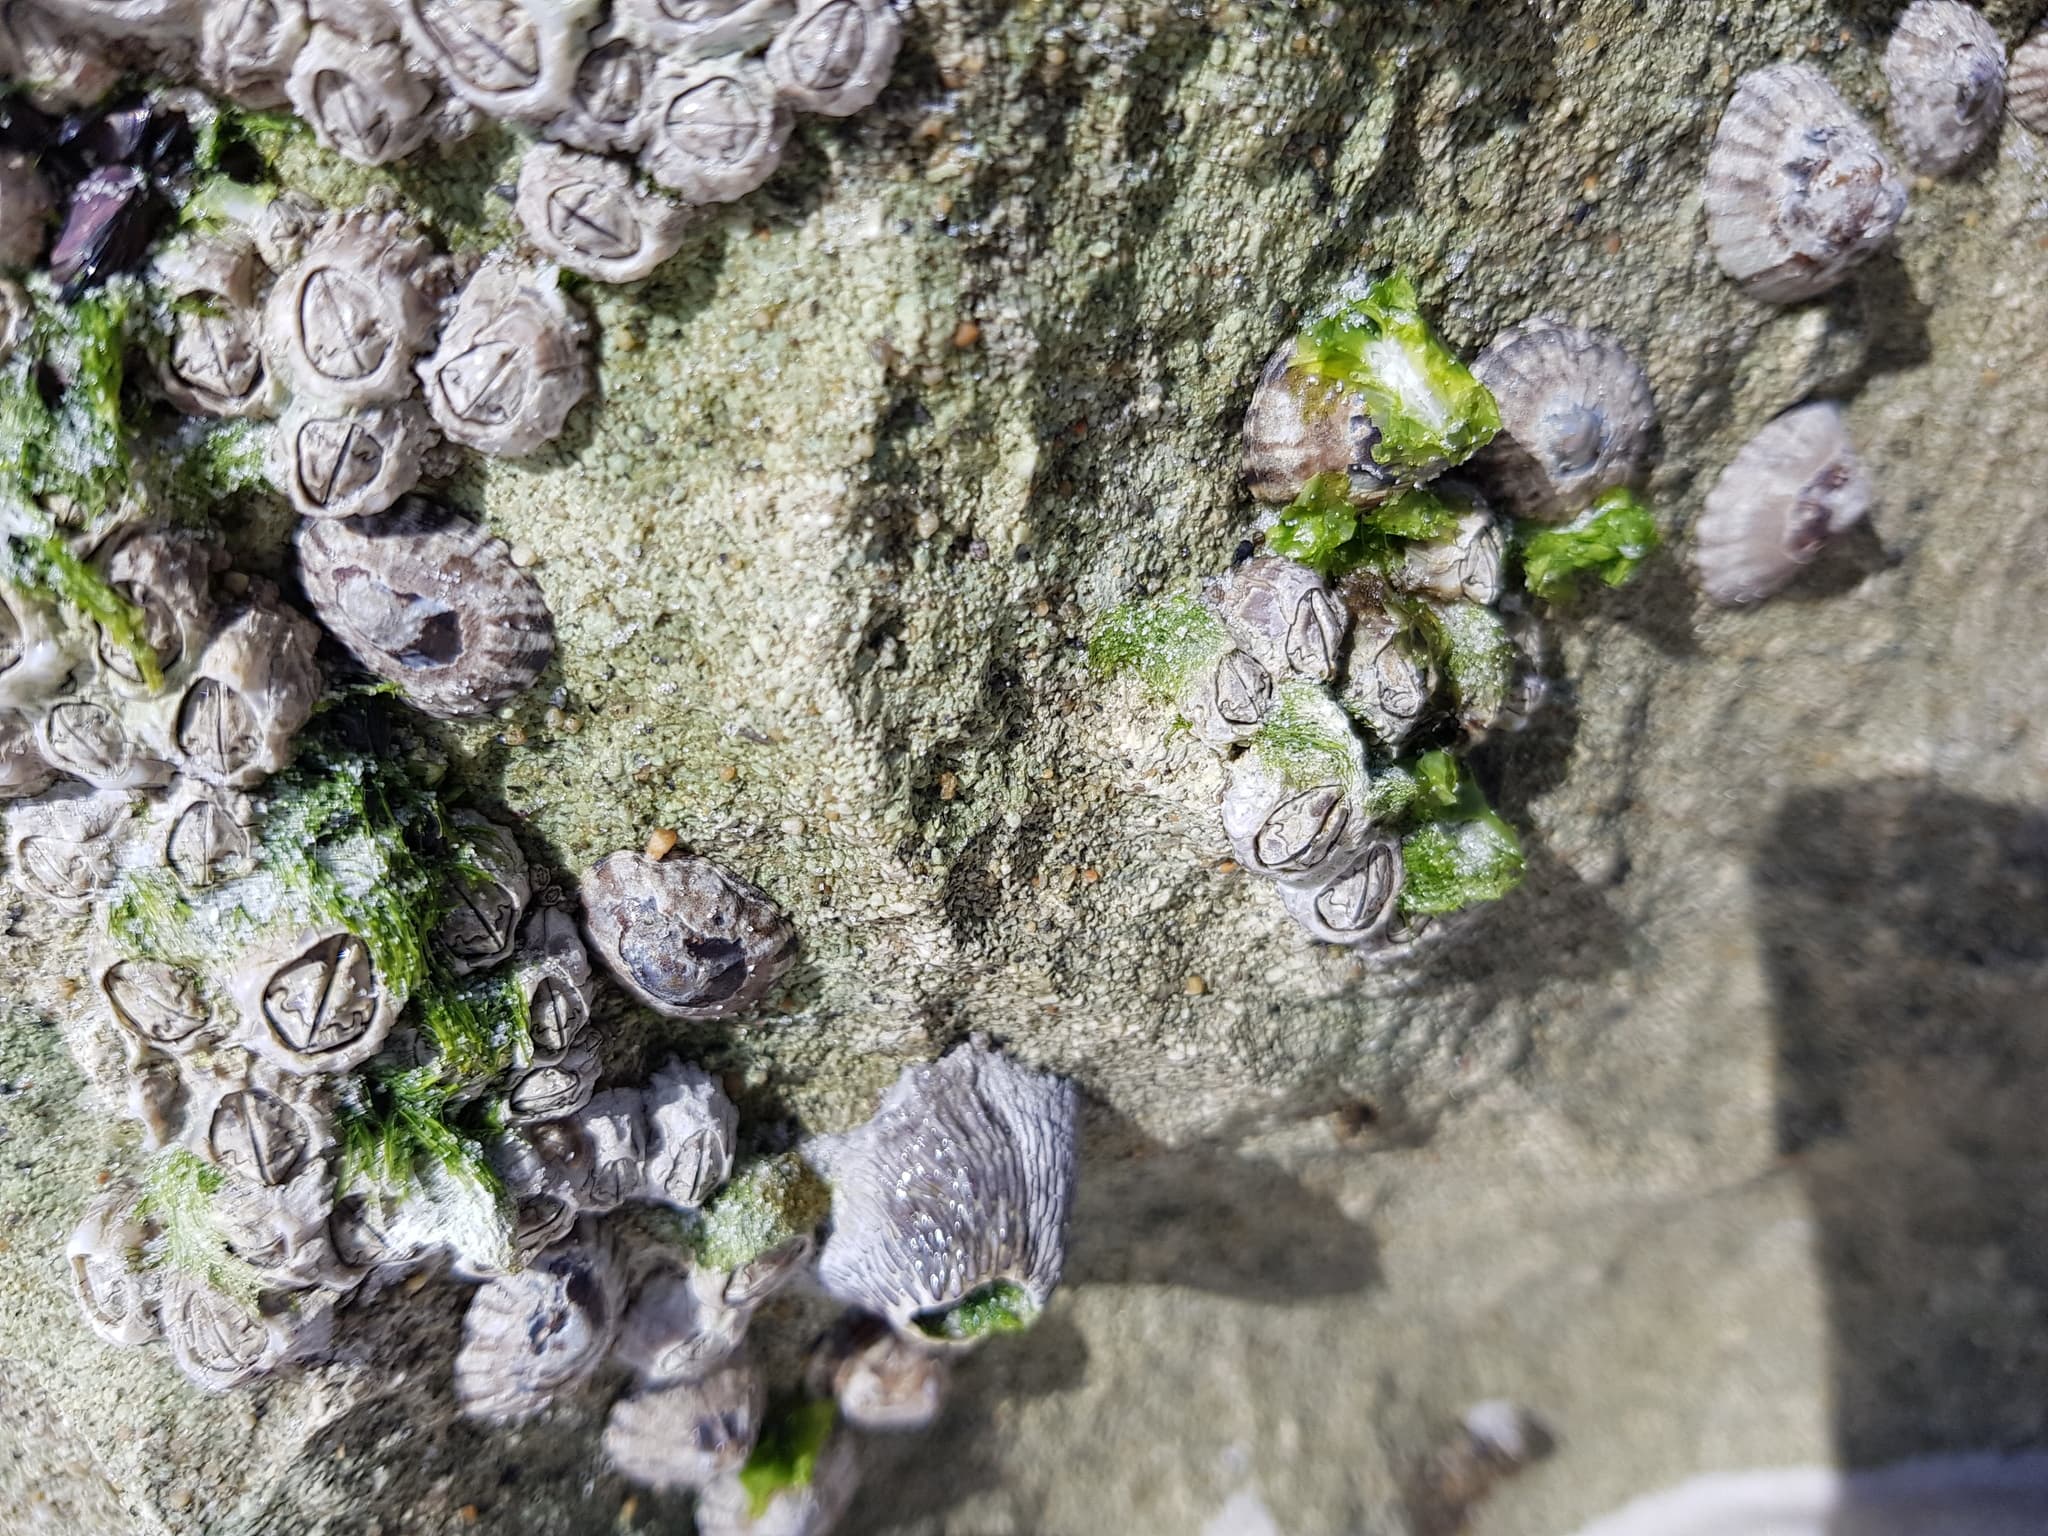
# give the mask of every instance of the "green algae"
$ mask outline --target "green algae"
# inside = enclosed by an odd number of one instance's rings
[[[739,1168],[706,1207],[691,1239],[697,1261],[710,1270],[734,1271],[797,1237],[813,1232],[830,1211],[830,1190],[823,1180],[795,1153],[786,1153],[758,1159]]]
[[[1592,575],[1611,588],[1627,584],[1660,545],[1660,534],[1653,513],[1633,491],[1618,487],[1601,495],[1588,510],[1563,526],[1523,528],[1512,545],[1520,557],[1525,585],[1532,595],[1553,602],[1567,600],[1578,592],[1581,577]]]
[[[254,1312],[263,1286],[259,1272],[233,1252],[213,1213],[213,1201],[225,1182],[225,1175],[187,1150],[173,1149],[154,1158],[145,1171],[137,1215],[158,1227],[158,1234],[145,1249],[145,1262],[154,1267],[170,1267],[192,1276]]]
[[[148,690],[161,691],[163,677],[158,657],[146,634],[146,618],[140,607],[115,590],[93,566],[78,556],[67,539],[53,528],[38,528],[26,513],[16,514],[25,526],[7,531],[0,543],[0,582],[64,608],[100,630],[131,659]]]
[[[1389,570],[1399,563],[1407,542],[1450,536],[1456,529],[1459,510],[1439,494],[1424,487],[1402,492],[1375,506],[1359,508],[1349,500],[1347,475],[1329,474],[1313,477],[1293,502],[1281,512],[1267,536],[1268,546],[1275,552],[1308,566],[1330,580],[1362,568]]]
[[[1024,1288],[1007,1281],[997,1281],[981,1287],[950,1309],[920,1315],[913,1321],[920,1332],[933,1339],[967,1342],[995,1335],[1027,1332],[1038,1316],[1039,1308]]]
[[[1099,677],[1134,674],[1151,697],[1163,701],[1178,697],[1203,663],[1229,648],[1228,638],[1220,621],[1203,604],[1196,590],[1184,588],[1154,598],[1126,603],[1107,613],[1088,639],[1089,662]]]
[[[1288,784],[1304,788],[1326,785],[1351,785],[1365,773],[1364,751],[1347,713],[1325,690],[1313,684],[1294,682],[1282,684],[1272,708],[1250,740],[1250,749],[1260,761]]]
[[[747,1496],[750,1519],[758,1520],[765,1516],[776,1497],[786,1491],[811,1486],[817,1463],[838,1422],[837,1405],[830,1399],[789,1398],[771,1406],[754,1447],[737,1476]]]

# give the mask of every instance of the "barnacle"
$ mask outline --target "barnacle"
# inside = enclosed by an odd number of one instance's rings
[[[1380,832],[1366,841],[1347,866],[1310,885],[1281,884],[1280,893],[1284,908],[1311,936],[1328,943],[1350,946],[1382,944],[1400,916],[1399,902],[1405,875],[1399,838]]]
[[[505,1101],[508,1118],[515,1124],[555,1120],[574,1113],[589,1101],[594,1091],[600,1064],[594,1047],[586,1037],[573,1040],[562,1052],[517,1072],[507,1083]]]
[[[1223,829],[1238,863],[1252,872],[1286,884],[1318,886],[1358,858],[1371,827],[1371,817],[1360,792],[1361,781],[1355,775],[1329,775],[1324,782],[1301,783],[1254,751],[1230,763],[1222,803]]]
[[[1472,370],[1493,395],[1502,417],[1502,431],[1478,456],[1473,466],[1516,516],[1557,523],[1586,508],[1603,491],[1631,483],[1641,471],[1657,418],[1647,378],[1619,341],[1603,332],[1572,327],[1551,319],[1537,319],[1503,332],[1477,357]]]
[[[1980,11],[1957,0],[1914,0],[1898,21],[1885,55],[1884,72],[1892,93],[1888,120],[1910,166],[1919,173],[1938,177],[1957,170],[1982,147],[1997,124],[2005,101],[2006,57],[2001,40]]]
[[[1706,595],[1721,604],[1756,603],[1780,590],[1833,539],[1866,516],[1875,491],[1854,450],[1840,408],[1820,401],[1784,413],[1751,439],[1717,480],[1695,529],[1694,565]]]
[[[737,1473],[754,1447],[767,1397],[759,1371],[743,1359],[726,1364],[695,1380],[643,1389],[613,1405],[603,1432],[603,1449],[615,1468],[630,1481],[661,1490],[701,1489],[723,1474]]]
[[[17,884],[30,896],[71,911],[85,911],[96,896],[113,886],[118,870],[120,846],[133,820],[134,806],[126,792],[97,790],[82,784],[61,784],[39,795],[17,799],[7,804],[5,816],[7,861]]]
[[[151,1234],[146,1218],[139,1207],[140,1191],[125,1183],[115,1185],[96,1196],[66,1244],[65,1253],[73,1291],[88,1326],[108,1343],[131,1346],[149,1342],[162,1335],[157,1315],[157,1278],[146,1269],[144,1250]]]
[[[594,985],[587,954],[570,916],[550,907],[534,911],[520,930],[512,966],[512,984],[525,1004],[528,1040],[535,1062],[555,1060],[588,1028]]]
[[[575,1113],[575,1120],[588,1149],[588,1173],[577,1194],[580,1208],[597,1213],[608,1212],[641,1195],[644,1181],[646,1129],[640,1091],[636,1088],[615,1088],[595,1095]]]
[[[179,1368],[196,1384],[210,1391],[225,1391],[286,1364],[324,1351],[332,1336],[333,1296],[318,1290],[266,1293],[255,1307],[239,1297],[224,1294],[197,1277],[174,1271],[166,1278],[160,1308],[164,1329]]]
[[[674,853],[658,861],[629,849],[605,856],[585,874],[582,884],[586,931],[596,955],[631,994],[669,1017],[705,1019],[728,1017],[760,1002],[794,960],[797,940],[789,921],[763,892],[707,860]]]
[[[604,157],[539,146],[526,154],[520,168],[516,207],[528,235],[542,252],[569,270],[604,282],[621,283],[646,277],[678,249],[691,220],[689,211],[668,197],[641,188],[627,167]]]
[[[290,1073],[329,1073],[348,1070],[375,1055],[395,1021],[398,1004],[388,980],[380,975],[369,947],[361,937],[342,928],[297,932],[262,942],[239,958],[229,987],[244,1020],[240,1039],[252,1050]]]
[[[615,36],[596,43],[579,64],[567,106],[542,130],[548,139],[594,154],[636,154],[645,141],[647,130],[644,100],[657,55],[635,45],[629,37]],[[535,220],[522,213],[531,231]]]
[[[51,12],[41,0],[5,0],[0,5],[0,74],[27,84],[29,99],[41,109],[60,112],[93,104],[103,98],[117,82],[122,71],[100,38],[80,35],[76,27]]]
[[[1273,556],[1255,556],[1205,584],[1204,597],[1222,620],[1234,643],[1271,675],[1295,675],[1316,682],[1328,681],[1335,673],[1347,627],[1348,618],[1320,576],[1303,564]]]
[[[115,790],[154,787],[168,783],[175,773],[172,766],[136,737],[115,699],[89,689],[53,702],[41,717],[37,730],[37,747],[42,757],[53,767],[98,789]]]
[[[97,955],[90,971],[94,989],[104,1000],[117,1026],[148,1048],[180,1054],[217,1043],[221,1033],[198,978],[189,971],[151,958],[108,952]]]
[[[645,1382],[655,1386],[700,1380],[738,1352],[745,1338],[753,1311],[707,1295],[684,1274],[667,1269],[645,1280],[629,1311],[615,1346],[616,1355]]]
[[[454,1364],[455,1397],[467,1415],[497,1423],[518,1422],[542,1410],[556,1395],[579,1384],[598,1368],[611,1344],[623,1311],[623,1278],[611,1248],[593,1227],[580,1224],[573,1238],[541,1252],[525,1270],[490,1280],[475,1291],[464,1319],[463,1342]]]
[[[196,660],[191,683],[177,696],[172,729],[172,748],[180,768],[209,783],[232,788],[249,788],[283,768],[290,759],[293,740],[311,716],[322,685],[314,654],[318,632],[307,619],[279,603],[251,602],[221,627]]]
[[[837,1419],[830,1402],[806,1401],[770,1411],[754,1450],[744,1467],[713,1479],[700,1493],[695,1513],[699,1536],[824,1536],[844,1514],[857,1488],[859,1467],[851,1439],[838,1431]]]
[[[294,61],[284,89],[295,111],[310,124],[320,144],[364,165],[379,165],[399,160],[428,141],[433,127],[428,115],[432,100],[431,86],[410,68],[404,50],[394,41],[364,41],[323,20],[315,23]]]
[[[1505,533],[1490,511],[1474,497],[1468,498],[1451,534],[1446,538],[1418,541],[1408,546],[1402,564],[1389,574],[1395,587],[1446,602],[1462,601],[1482,606],[1493,606],[1502,597]]]
[[[363,209],[341,217],[309,242],[299,260],[280,276],[265,305],[266,346],[298,392],[344,409],[403,399],[414,388],[413,361],[432,339],[437,320],[428,274],[434,260],[430,246],[400,214]]]
[[[305,0],[207,0],[201,15],[199,70],[201,80],[215,92],[246,107],[271,108],[286,104],[286,80],[310,33]]]
[[[39,795],[55,781],[57,771],[44,760],[37,745],[34,719],[18,710],[0,707],[0,801]]]
[[[499,456],[520,458],[559,436],[570,410],[588,393],[593,379],[586,354],[590,328],[560,289],[559,274],[553,267],[523,265],[493,256],[462,291],[445,326],[438,351],[418,365],[430,412],[450,439]]]
[[[434,934],[457,975],[496,965],[511,953],[531,890],[526,859],[511,830],[470,811],[459,811],[450,818],[451,829],[464,850],[463,864],[450,881],[448,911]]]
[[[281,393],[261,353],[262,316],[257,290],[264,270],[253,244],[243,239],[208,237],[185,241],[158,254],[154,264],[158,282],[173,301],[168,347],[159,367],[160,385],[169,401],[187,414],[228,417],[263,416],[274,413]]]
[[[1198,741],[1214,747],[1225,747],[1248,738],[1259,728],[1272,708],[1276,695],[1273,674],[1247,651],[1230,649],[1198,671],[1178,701],[1178,709]]]
[[[617,0],[616,9],[622,27],[664,55],[690,61],[716,55],[752,52],[770,41],[795,10],[795,0]]]
[[[186,533],[139,524],[110,536],[95,553],[93,563],[110,591],[140,614],[140,636],[119,633],[106,623],[97,623],[96,657],[102,676],[114,691],[146,698],[160,691],[166,680],[187,676],[205,648],[214,623],[215,607],[210,587],[214,554],[204,542]],[[148,677],[145,663],[153,659],[157,677]]]
[[[578,64],[585,49],[585,34],[598,0],[391,0],[411,48],[431,64],[459,97],[493,116],[545,122],[570,102]]]
[[[835,1398],[842,1418],[854,1428],[869,1431],[909,1431],[927,1428],[939,1414],[951,1372],[952,1354],[926,1341],[907,1337],[866,1313],[848,1312],[815,1346],[806,1371],[808,1387],[820,1396]]]
[[[789,109],[778,97],[764,67],[752,61],[722,59],[687,65],[670,59],[657,68],[648,93],[648,135],[639,161],[651,179],[694,204],[732,201],[755,189],[775,171],[794,122]]]
[[[138,37],[152,39],[171,39],[189,31],[198,11],[198,0],[39,0],[43,8],[51,17],[112,37]]]
[[[305,517],[359,517],[386,511],[419,484],[424,456],[440,439],[424,406],[416,399],[353,410],[333,408],[313,399],[299,399],[287,408],[272,439],[270,477],[286,492],[295,508]]]
[[[642,1091],[647,1131],[644,1196],[685,1211],[702,1207],[731,1174],[739,1117],[729,1098],[709,1074],[676,1060],[656,1072]]]
[[[872,104],[885,85],[900,43],[901,24],[887,0],[800,0],[795,18],[777,34],[765,58],[778,95],[800,109],[832,116],[848,116]]]
[[[159,809],[152,826],[154,859],[173,875],[186,893],[197,893],[250,873],[255,864],[254,807],[247,795],[188,780],[178,786]]]

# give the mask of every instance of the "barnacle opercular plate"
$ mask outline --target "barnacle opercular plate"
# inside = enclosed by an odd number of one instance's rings
[[[505,1100],[508,1119],[515,1124],[549,1121],[572,1115],[591,1099],[601,1066],[594,1046],[586,1035],[573,1040],[561,1053],[517,1072],[507,1083]]]
[[[620,25],[665,56],[688,61],[720,55],[753,52],[769,42],[795,9],[795,0],[616,0],[615,9]]]
[[[732,1168],[738,1131],[738,1112],[719,1084],[701,1069],[673,1060],[655,1074],[642,1091],[647,1133],[643,1195],[683,1210],[697,1210],[727,1180]]]
[[[797,940],[789,921],[764,892],[705,859],[673,853],[660,861],[631,849],[605,856],[585,875],[582,886],[586,931],[596,955],[629,992],[658,1011],[676,1018],[707,1019],[730,1016],[760,1002],[794,960]]]
[[[115,1022],[128,1037],[150,1048],[179,1055],[216,1042],[219,1036],[212,1009],[195,974],[164,962],[141,956],[106,954],[97,959],[91,970],[93,984]]]
[[[570,410],[591,390],[592,378],[587,355],[590,327],[563,293],[557,268],[490,258],[458,297],[437,351],[419,365],[429,411],[449,439],[500,457],[521,457],[559,436]]]
[[[88,1327],[109,1343],[126,1346],[145,1344],[159,1337],[156,1277],[146,1269],[143,1249],[151,1233],[138,1208],[138,1190],[120,1183],[95,1196],[64,1249],[73,1290]]]
[[[294,110],[310,124],[319,143],[361,164],[378,165],[402,159],[428,141],[432,126],[428,115],[434,98],[430,85],[410,68],[405,52],[396,42],[366,42],[325,23],[314,26],[294,61],[285,89]]]
[[[557,909],[542,908],[532,913],[520,930],[512,967],[512,983],[526,1003],[529,1040],[535,1062],[556,1060],[588,1028],[594,984],[586,952],[571,917]]]
[[[722,59],[688,66],[667,59],[657,70],[648,95],[648,136],[639,162],[650,177],[694,204],[733,201],[760,186],[777,168],[794,121],[790,109],[778,97],[764,67],[755,61]]]
[[[900,43],[901,24],[887,0],[801,0],[794,20],[776,36],[765,58],[779,97],[800,109],[832,116],[848,116],[872,104],[886,84]]]
[[[266,1294],[256,1305],[218,1291],[196,1277],[174,1270],[165,1280],[161,1308],[164,1329],[179,1367],[192,1382],[210,1391],[227,1391],[288,1362],[320,1352],[331,1339],[333,1297],[319,1290]]]
[[[262,109],[280,107],[287,102],[285,83],[311,31],[304,0],[208,0],[201,16],[199,76],[209,89],[243,106]]]
[[[521,163],[516,208],[529,237],[544,254],[571,271],[608,283],[623,283],[646,277],[678,249],[691,220],[690,211],[669,198],[642,188],[627,167],[604,157],[548,147],[529,149]]]
[[[424,454],[440,440],[425,407],[415,399],[349,411],[304,398],[294,402],[284,413],[271,446],[271,474],[298,512],[307,517],[358,517],[386,511],[419,484]]]
[[[229,988],[242,1015],[241,1043],[288,1073],[343,1073],[374,1056],[389,1033],[403,999],[394,996],[388,979],[380,973],[370,947],[361,937],[337,926],[302,931],[256,944],[237,960]]]
[[[359,407],[405,398],[414,388],[413,361],[432,339],[437,318],[430,286],[432,248],[399,214],[362,209],[344,216],[308,243],[300,260],[278,278],[265,306],[266,343],[297,392],[342,408]]]
[[[544,121],[560,113],[571,101],[577,68],[585,49],[585,35],[597,0],[393,0],[408,42],[463,99],[495,117]]]
[[[1332,944],[1358,947],[1384,944],[1400,919],[1399,899],[1406,878],[1400,840],[1388,834],[1374,834],[1348,867],[1313,885],[1281,885],[1280,893],[1284,909],[1314,938]]]
[[[203,651],[216,615],[210,588],[213,554],[206,544],[188,533],[142,525],[118,532],[102,543],[93,562],[111,589],[141,611],[141,642],[148,646],[162,679],[174,679],[186,672]],[[144,698],[155,692],[143,671],[143,660],[104,626],[96,626],[96,658],[102,677],[113,691]]]
[[[548,139],[594,154],[636,154],[645,142],[647,129],[644,102],[658,55],[638,46],[628,36],[611,36],[596,42],[579,65],[567,107],[541,130]]]
[[[458,811],[450,820],[464,851],[462,867],[451,881],[449,908],[434,935],[458,976],[495,965],[511,954],[531,888],[527,861],[512,831],[474,812]]]
[[[1221,619],[1236,644],[1271,674],[1299,676],[1315,682],[1328,681],[1335,673],[1349,619],[1320,576],[1307,566],[1276,556],[1260,555],[1239,563],[1224,575],[1206,582],[1203,596]]]
[[[279,603],[253,602],[222,626],[199,656],[192,680],[177,698],[172,730],[176,760],[183,770],[213,785],[248,788],[284,767],[290,759],[293,739],[311,716],[320,694],[321,680],[315,657],[317,630],[307,619]]]
[[[9,867],[18,886],[29,896],[75,912],[87,909],[96,896],[113,885],[119,869],[120,841],[134,820],[135,805],[125,792],[96,790],[84,784],[60,784],[42,794],[12,801],[6,809],[6,844]]]

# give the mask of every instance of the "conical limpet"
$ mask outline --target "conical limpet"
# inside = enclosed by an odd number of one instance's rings
[[[1694,563],[1703,589],[1714,602],[1728,605],[1758,602],[1782,589],[1836,537],[1867,515],[1875,490],[1850,441],[1840,408],[1822,401],[1785,412],[1750,440],[1719,478],[1696,525]]]
[[[596,956],[632,995],[670,1017],[696,1019],[724,1018],[759,1003],[794,961],[798,941],[788,919],[763,892],[707,860],[675,853],[657,861],[630,849],[608,855],[591,868],[582,881],[586,931]]]
[[[1640,473],[1657,419],[1647,377],[1619,341],[1601,331],[1571,327],[1551,319],[1537,319],[1503,332],[1477,357],[1472,370],[1493,395],[1501,413],[1503,428],[1472,466],[1517,517],[1560,523],[1588,507],[1602,491],[1632,483]]]
[[[1884,72],[1891,91],[1889,122],[1909,166],[1923,175],[1940,176],[1952,173],[1978,152],[1998,124],[2005,98],[2006,58],[2001,39],[1977,9],[1958,0],[1916,0],[1899,19],[1884,57]]]

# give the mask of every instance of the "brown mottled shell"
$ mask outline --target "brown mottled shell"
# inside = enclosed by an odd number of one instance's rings
[[[644,189],[626,166],[604,157],[543,146],[528,150],[521,165],[515,209],[535,246],[565,268],[605,283],[623,283],[646,277],[678,250],[693,215],[670,197]]]
[[[18,150],[0,151],[0,268],[21,269],[33,266],[42,252],[54,206],[53,196],[33,157]]]
[[[744,1361],[734,1361],[699,1380],[638,1391],[613,1405],[602,1436],[606,1457],[627,1481],[664,1491],[702,1488],[721,1475],[738,1471],[754,1448],[767,1399],[759,1370]]]
[[[279,603],[259,602],[246,607],[224,624],[197,659],[191,682],[177,695],[171,742],[176,761],[185,772],[216,786],[251,788],[290,762],[293,739],[309,718],[321,692],[321,677],[315,658],[318,630],[308,619]]]
[[[216,614],[210,586],[215,552],[193,534],[143,525],[110,536],[94,555],[94,564],[111,588],[142,611],[144,637],[168,686],[190,676],[208,642]],[[132,697],[149,697],[151,692],[135,656],[102,628],[96,625],[96,658],[101,679],[115,692]]]
[[[588,355],[590,326],[562,292],[558,268],[490,257],[458,297],[437,351],[418,365],[429,411],[449,439],[500,457],[523,457],[560,435],[570,410],[591,390],[593,380]]]
[[[1347,476],[1353,501],[1363,504],[1385,498],[1399,488],[1396,474],[1373,461],[1380,434],[1365,412],[1363,402],[1296,367],[1297,345],[1291,339],[1269,358],[1247,413],[1244,431],[1244,472],[1249,490],[1261,501],[1283,505],[1293,501],[1312,478],[1330,473]]]
[[[431,246],[402,215],[364,208],[345,215],[308,243],[301,258],[276,281],[265,306],[266,349],[297,392],[338,407],[355,408],[404,398],[414,388],[413,362],[433,338],[438,317],[432,291],[435,263]]]
[[[209,90],[248,108],[269,109],[287,105],[285,83],[310,31],[304,0],[208,0],[201,17],[199,77]]]
[[[1351,867],[1313,886],[1282,886],[1280,892],[1284,908],[1312,937],[1327,943],[1354,947],[1380,945],[1399,919],[1399,897],[1406,878],[1399,837],[1376,833],[1366,841]]]
[[[398,685],[409,700],[431,716],[448,719],[487,714],[530,687],[547,665],[553,650],[553,621],[537,584],[513,564],[506,544],[449,510],[416,496],[390,512],[370,517],[303,523],[296,537],[302,581],[318,618],[370,672]]]
[[[2007,101],[2013,116],[2037,133],[2048,135],[2048,26],[2044,26],[2013,52],[2010,66]]]
[[[391,0],[407,42],[420,57],[430,63],[453,93],[492,117],[545,122],[560,113],[572,99],[577,68],[587,47],[586,35],[597,0]]]
[[[380,165],[401,159],[426,143],[431,133],[432,87],[411,69],[404,49],[394,41],[362,41],[324,23],[314,25],[293,64],[285,89],[294,111],[308,123],[321,144],[362,165]]]
[[[148,1343],[162,1336],[157,1314],[158,1275],[145,1266],[144,1246],[154,1234],[139,1210],[139,1191],[126,1182],[109,1187],[92,1201],[64,1249],[73,1291],[88,1326],[99,1337],[114,1345],[133,1346]]]
[[[1874,488],[1853,447],[1840,408],[1821,402],[1795,408],[1774,420],[1745,445],[1711,490],[1695,530],[1694,564],[1703,590],[1715,602],[1728,605],[1758,602],[1780,590],[1833,539],[1864,518],[1874,497]]]
[[[619,25],[663,56],[687,62],[722,55],[754,52],[766,45],[795,10],[794,0],[616,0],[615,11]]]
[[[348,1071],[378,1053],[403,1003],[380,973],[367,943],[341,927],[323,927],[261,942],[238,958],[229,987],[241,1015],[239,1042],[288,1074],[330,1074]]]
[[[901,40],[901,24],[887,0],[800,0],[795,18],[776,37],[766,55],[768,71],[780,98],[799,110],[844,117],[872,104],[886,84]]]
[[[1923,175],[1942,176],[1957,170],[1983,147],[1998,123],[2005,101],[2006,57],[2001,39],[1978,9],[1954,0],[1916,0],[1899,19],[1884,57],[1884,70],[1891,92],[1889,123],[1909,166]]]
[[[1907,192],[1875,138],[1823,75],[1805,64],[1776,64],[1744,76],[1721,122],[1708,163],[1704,191],[1709,242],[1722,269],[1754,298],[1775,303],[1793,303],[1831,289],[1888,240],[1907,209]]]
[[[441,439],[425,407],[416,399],[352,410],[302,398],[288,407],[271,442],[269,470],[273,482],[283,489],[300,515],[312,518],[364,516],[386,511],[419,484],[425,456]]]
[[[1237,564],[1227,574],[1204,583],[1204,601],[1220,618],[1235,644],[1271,674],[1294,676],[1325,683],[1335,675],[1349,619],[1321,577],[1309,567],[1277,556],[1261,555]]]
[[[477,1288],[464,1319],[462,1346],[454,1362],[455,1397],[467,1416],[495,1423],[516,1423],[542,1410],[558,1395],[579,1385],[597,1369],[610,1347],[624,1308],[624,1280],[611,1248],[594,1226],[582,1222],[571,1239],[541,1252],[525,1271],[496,1278]]]
[[[1473,467],[1516,517],[1561,523],[1587,508],[1601,492],[1634,482],[1643,466],[1657,419],[1647,377],[1619,341],[1603,332],[1571,327],[1552,319],[1538,319],[1501,333],[1479,356],[1472,371],[1494,396],[1502,418],[1502,430],[1480,454]]]
[[[709,1020],[731,1016],[758,1004],[794,961],[798,940],[786,916],[762,891],[708,860],[675,853],[657,861],[634,849],[607,855],[581,881],[586,934],[597,957],[632,995],[668,1017]]]
[[[114,885],[120,865],[121,846],[133,821],[134,803],[126,792],[98,790],[76,783],[60,784],[42,794],[9,802],[5,816],[7,863],[14,880],[27,896],[72,911],[88,910],[94,898]]]
[[[648,95],[647,140],[640,157],[641,168],[656,182],[695,204],[733,201],[760,186],[778,168],[794,119],[788,106],[779,99],[763,65],[751,60],[719,59],[688,65],[671,58],[658,67]]]

